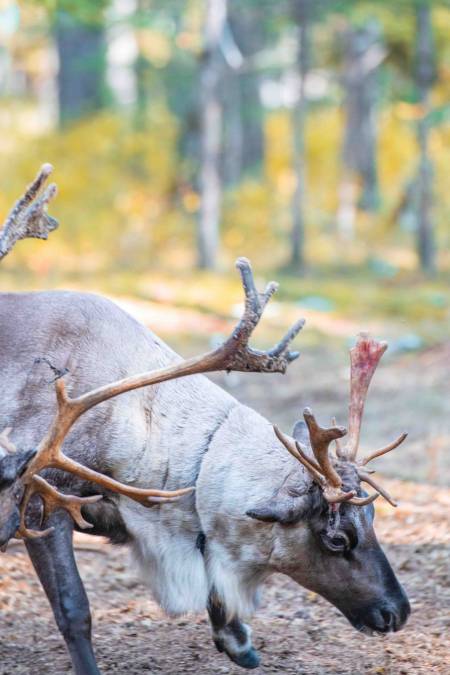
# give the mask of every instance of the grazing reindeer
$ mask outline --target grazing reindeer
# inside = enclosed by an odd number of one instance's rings
[[[282,572],[333,603],[359,631],[383,633],[400,629],[409,615],[409,603],[375,537],[372,524],[374,499],[381,495],[394,502],[365,469],[368,461],[396,447],[405,437],[362,460],[357,460],[361,422],[368,386],[386,345],[362,336],[351,353],[351,386],[348,442],[343,445],[344,427],[321,428],[308,408],[291,438],[198,373],[219,370],[282,372],[297,354],[288,351],[288,344],[301,327],[299,322],[276,347],[267,353],[249,349],[248,340],[276,286],[271,284],[262,295],[256,291],[248,261],[240,259],[237,264],[242,278],[246,300],[243,317],[225,345],[204,356],[183,361],[157,337],[107,300],[86,294],[60,292],[0,295],[0,364],[3,380],[0,408],[5,424],[13,428],[14,442],[20,448],[38,448],[22,475],[21,532],[68,646],[77,675],[98,673],[91,644],[89,607],[73,556],[72,529],[92,524],[91,532],[130,546],[155,597],[169,614],[208,610],[217,648],[243,667],[256,668],[260,659],[251,644],[249,628],[241,621],[255,610],[259,585],[273,572]],[[44,356],[57,367],[55,418],[55,396],[43,383],[38,368],[30,368],[37,356]],[[43,526],[55,528],[43,537],[29,528],[40,526],[42,515],[32,495],[37,483],[44,501]],[[149,483],[162,492],[161,502],[145,509],[149,499],[131,492],[149,489]],[[95,482],[100,489],[102,501],[80,503],[62,492],[93,501]],[[377,490],[370,497],[362,490],[362,480]],[[60,374],[70,372],[70,396]],[[37,473],[47,467],[45,487]],[[330,442],[336,441],[336,457],[329,451]],[[195,485],[195,493],[186,494]]]

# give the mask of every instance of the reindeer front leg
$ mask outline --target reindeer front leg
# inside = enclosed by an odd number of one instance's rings
[[[251,628],[235,617],[227,622],[225,608],[216,595],[212,591],[208,601],[208,612],[213,631],[213,640],[215,645],[219,652],[225,652],[232,661],[243,668],[252,669],[257,668],[260,664],[260,658],[257,651],[253,647],[251,641]]]
[[[65,640],[70,653],[76,675],[100,675],[91,644],[91,619],[88,599],[76,565],[72,544],[73,522],[69,514],[63,511],[59,511],[50,515],[46,522],[50,526],[54,526],[54,530],[44,538],[27,539],[25,543],[32,562],[51,604],[57,625]]]

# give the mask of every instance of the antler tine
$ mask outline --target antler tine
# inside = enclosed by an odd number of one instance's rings
[[[62,494],[52,486],[41,476],[34,476],[32,484],[33,492],[39,494],[43,500],[44,510],[44,520],[53,512],[60,508],[65,509],[71,516],[77,525],[82,529],[92,528],[94,526],[84,519],[81,512],[82,507],[88,504],[95,503],[102,499],[102,495],[96,495],[85,497],[80,497],[73,495]]]
[[[44,163],[35,178],[26,189],[24,195],[17,200],[14,206],[8,215],[5,225],[6,225],[15,221],[20,213],[33,201],[40,191],[49,176],[53,171],[53,166],[49,163]]]
[[[278,283],[272,281],[268,283],[263,293],[258,292],[255,284],[250,261],[246,257],[241,257],[237,259],[235,264],[240,273],[245,296],[245,310],[246,326],[252,325],[256,326],[262,314],[264,308],[272,296],[278,289]]]
[[[329,456],[329,446],[332,441],[342,437],[347,433],[345,427],[333,427],[326,429],[319,426],[312,412],[309,408],[305,408],[303,415],[308,428],[313,453],[321,469],[323,474],[332,487],[340,488],[342,484],[342,480],[332,465]]]
[[[373,493],[373,494],[366,497],[355,497],[348,499],[348,502],[354,505],[360,506],[364,506],[369,504],[375,501],[380,495],[380,493]]]
[[[0,259],[7,255],[17,241],[24,238],[35,238],[46,239],[49,233],[58,227],[58,222],[46,213],[46,207],[49,202],[57,193],[56,184],[50,184],[39,198],[38,194],[53,169],[51,164],[43,164],[35,179],[28,187],[24,195],[18,200],[9,214],[0,233]]]
[[[303,465],[319,485],[324,486],[325,480],[318,465],[304,453],[299,444],[285,434],[274,424],[273,428],[277,437],[290,453],[295,458]]]
[[[354,348],[350,350],[351,369],[350,386],[349,427],[348,440],[344,452],[345,458],[351,461],[355,459],[358,449],[362,419],[367,393],[371,380],[381,357],[387,348],[387,342],[378,342],[370,338],[367,333],[360,333],[358,340]]]
[[[351,501],[356,498],[356,494],[353,490],[348,492],[342,491],[342,480],[330,461],[329,452],[329,446],[332,441],[341,438],[347,433],[344,427],[336,426],[326,429],[319,426],[312,412],[309,408],[305,408],[303,415],[308,428],[312,450],[326,482],[323,491],[325,499],[332,504],[340,503],[346,501]]]
[[[236,266],[240,273],[245,296],[245,308],[243,316],[233,332],[232,337],[223,345],[224,351],[231,346],[234,353],[228,363],[226,370],[238,370],[260,372],[277,372],[284,373],[289,363],[298,358],[299,352],[288,351],[289,345],[303,327],[305,322],[302,318],[293,325],[282,339],[270,350],[266,352],[252,349],[248,347],[248,339],[259,322],[265,307],[278,288],[278,283],[270,282],[263,293],[258,292],[255,285],[251,266],[248,259],[241,257],[236,261]]]
[[[387,453],[398,447],[407,437],[408,434],[404,431],[397,439],[390,444],[386,446],[375,451],[361,460],[360,465],[364,466],[374,459]]]
[[[13,454],[17,451],[16,447],[9,438],[9,434],[11,433],[12,429],[11,427],[7,427],[1,432],[0,437],[0,446],[9,453]]]
[[[398,506],[395,501],[387,491],[381,486],[366,472],[358,468],[357,470],[359,475],[360,479],[368,484],[376,490],[382,496],[394,507]]]
[[[336,438],[334,441],[335,444],[336,454],[338,458],[343,458],[343,452],[342,445],[339,438]],[[336,417],[333,416],[331,421],[333,426],[335,427],[337,426],[337,422]]]

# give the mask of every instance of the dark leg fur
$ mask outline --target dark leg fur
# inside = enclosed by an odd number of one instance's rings
[[[251,644],[250,629],[236,617],[227,622],[225,608],[212,592],[208,602],[208,612],[213,630],[213,638],[215,645],[219,652],[225,652],[231,660],[243,668],[252,669],[257,668],[260,664],[260,658],[257,652]]]
[[[54,525],[54,531],[45,538],[26,541],[27,550],[52,607],[57,625],[65,640],[71,656],[76,675],[100,675],[91,644],[91,618],[87,596],[77,569],[73,551],[72,538],[73,523],[70,517],[65,513],[58,511],[49,518],[45,525]]]

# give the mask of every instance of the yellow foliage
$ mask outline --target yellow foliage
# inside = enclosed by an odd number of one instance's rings
[[[172,42],[169,37],[158,31],[148,27],[139,29],[136,33],[138,45],[140,53],[144,56],[155,66],[161,68],[166,66],[170,60],[172,53]]]
[[[261,256],[271,250],[276,239],[277,223],[275,218],[271,219],[272,197],[264,184],[255,180],[245,180],[234,193],[230,195],[226,203],[224,215],[224,231],[223,235],[224,245],[234,255],[246,255],[250,257]]]
[[[45,251],[54,254],[56,267],[60,265],[79,270],[111,264],[111,260],[126,265],[148,264],[170,240],[189,242],[190,227],[178,212],[175,217],[172,195],[177,176],[176,140],[178,131],[174,120],[165,107],[154,107],[147,130],[135,131],[128,122],[111,114],[103,114],[79,123],[65,130],[38,137],[26,137],[18,131],[0,158],[2,181],[0,199],[0,210],[5,214],[44,161],[48,161],[55,165],[54,179],[58,186],[59,193],[49,211],[61,221],[58,236],[51,237]],[[16,248],[13,263],[21,264],[23,258],[39,250],[29,242]],[[64,255],[55,255],[55,249]]]
[[[15,103],[13,107],[4,106],[0,114],[0,132],[4,138],[1,158],[0,213],[5,214],[44,161],[54,163],[59,195],[49,210],[60,220],[61,229],[45,246],[31,242],[21,243],[3,265],[17,269],[24,264],[40,273],[46,270],[87,272],[117,265],[139,269],[152,267],[190,264],[195,257],[194,234],[200,201],[198,193],[179,179],[181,162],[177,145],[177,123],[164,104],[153,104],[146,130],[138,130],[122,115],[102,114],[78,123],[60,132],[40,133],[35,110]],[[386,107],[379,116],[378,164],[382,202],[380,214],[357,214],[357,236],[353,243],[342,245],[337,241],[335,219],[341,174],[342,114],[336,106],[310,109],[306,124],[305,145],[306,152],[304,208],[307,254],[310,264],[361,263],[370,255],[380,256],[396,267],[410,269],[415,265],[413,232],[400,229],[394,213],[417,169],[418,156],[415,119],[405,119],[404,107]],[[225,263],[236,255],[247,255],[260,265],[276,265],[287,260],[296,175],[292,165],[292,116],[287,110],[268,113],[265,125],[265,164],[262,178],[248,178],[225,194],[222,216],[222,250]],[[444,122],[430,130],[430,150],[435,166],[435,206],[433,215],[438,226],[439,249],[443,252],[449,241],[447,224],[450,214],[447,181],[450,163],[446,149],[450,144],[450,123]]]

